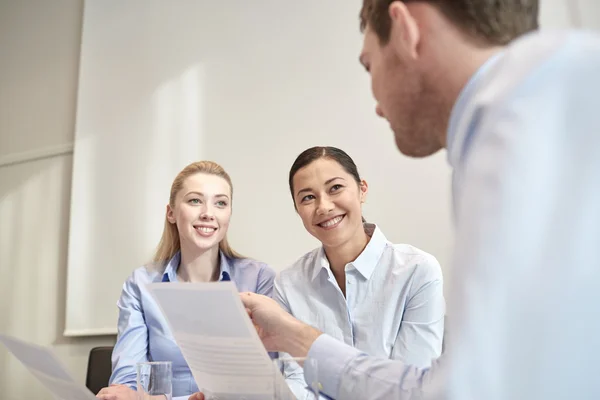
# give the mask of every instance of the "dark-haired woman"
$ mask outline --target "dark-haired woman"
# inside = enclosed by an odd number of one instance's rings
[[[289,184],[295,208],[307,231],[323,244],[303,256],[276,278],[274,298],[293,316],[335,338],[359,349],[372,356],[401,360],[407,364],[424,367],[440,356],[443,338],[445,306],[441,268],[434,256],[407,244],[394,244],[389,242],[377,226],[366,222],[362,215],[362,204],[366,199],[368,188],[366,181],[361,179],[354,161],[342,150],[332,147],[313,147],[299,154],[290,171]],[[297,398],[303,398],[307,394],[301,368],[296,365],[285,370],[286,379]],[[337,377],[319,376],[319,380],[331,380]]]

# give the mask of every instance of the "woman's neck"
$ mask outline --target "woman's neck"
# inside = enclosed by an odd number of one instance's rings
[[[329,262],[332,272],[345,297],[345,265],[357,259],[369,242],[370,238],[361,226],[361,230],[351,239],[337,247],[325,248],[325,253]]]
[[[208,282],[218,280],[220,270],[219,265],[219,247],[215,247],[199,253],[194,253],[187,251],[184,249],[181,250],[181,259],[179,267],[177,271],[177,275],[180,280],[184,282]]]

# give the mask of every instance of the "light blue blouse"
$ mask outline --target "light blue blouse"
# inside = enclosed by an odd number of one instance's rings
[[[180,253],[178,253],[164,266],[144,266],[136,269],[124,284],[121,296],[117,304],[119,308],[118,331],[118,338],[112,354],[112,364],[113,370],[110,380],[110,384],[125,384],[134,389],[136,388],[136,363],[148,361],[172,361],[173,375],[173,397],[187,399],[189,395],[199,390],[190,370],[179,349],[158,306],[144,286],[148,284],[158,282],[177,282],[177,269],[180,263]],[[240,292],[247,291],[272,296],[275,272],[266,264],[249,259],[235,259],[227,257],[221,251],[220,258],[220,281],[233,281]],[[219,306],[211,304],[207,307]]]

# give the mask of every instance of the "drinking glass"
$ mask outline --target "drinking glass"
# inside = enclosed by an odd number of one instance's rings
[[[139,400],[172,400],[172,363],[169,361],[159,361],[157,362],[143,362],[137,364],[137,394]]]

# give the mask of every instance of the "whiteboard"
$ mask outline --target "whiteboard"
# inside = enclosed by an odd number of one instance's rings
[[[209,159],[218,162],[230,173],[234,186],[233,215],[229,232],[230,242],[238,252],[266,262],[279,271],[318,244],[305,230],[295,212],[287,184],[288,171],[296,156],[311,145],[330,145],[342,148],[353,157],[370,189],[364,211],[365,219],[378,224],[391,242],[412,244],[436,256],[447,275],[451,244],[450,175],[445,152],[420,161],[399,155],[387,123],[376,116],[368,76],[357,61],[363,40],[357,25],[361,0],[301,1],[261,0],[250,2],[127,0],[89,0],[85,3],[79,83],[70,224],[65,335],[111,334],[116,332],[117,302],[123,282],[132,270],[148,261],[160,237],[171,181],[179,170],[192,160]]]

